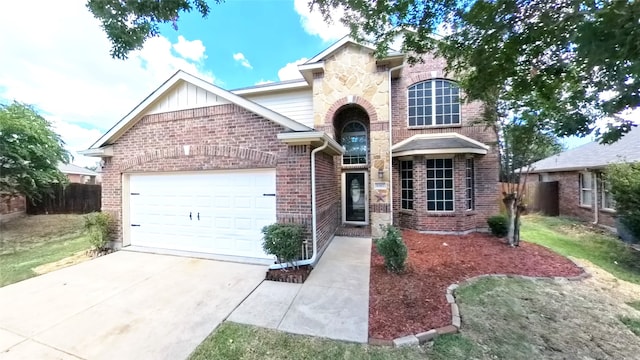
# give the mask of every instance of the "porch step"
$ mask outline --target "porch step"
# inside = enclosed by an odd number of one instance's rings
[[[341,225],[337,230],[335,234],[337,236],[356,237],[367,238],[371,237],[371,230],[370,226],[366,225],[361,226],[349,225]]]

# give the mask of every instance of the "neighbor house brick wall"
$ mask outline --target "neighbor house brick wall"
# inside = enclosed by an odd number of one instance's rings
[[[487,228],[486,219],[500,211],[495,198],[499,192],[498,178],[499,174],[499,159],[496,133],[481,124],[473,124],[482,117],[483,106],[481,102],[461,103],[461,125],[408,127],[408,88],[415,83],[432,79],[446,79],[455,80],[455,76],[445,73],[446,60],[428,55],[423,56],[424,62],[412,66],[408,65],[403,68],[401,77],[392,80],[392,118],[393,132],[392,136],[394,144],[418,134],[431,134],[455,132],[486,144],[490,147],[487,155],[468,155],[474,157],[475,171],[475,210],[469,211],[464,210],[465,183],[464,185],[466,155],[455,155],[454,166],[456,210],[452,213],[435,213],[426,211],[426,157],[420,156],[414,157],[414,211],[401,211],[400,194],[401,196],[399,160],[393,159],[393,185],[394,223],[404,228],[410,228],[422,231],[460,232]]]
[[[341,223],[341,209],[340,180],[334,164],[334,160],[340,157],[333,157],[324,153],[320,153],[316,155],[316,193],[317,215],[317,244],[319,251],[322,251],[332,238]]]
[[[599,173],[595,172],[593,174],[598,176],[597,189],[593,194],[591,206],[580,205],[580,189],[579,176],[580,172],[576,171],[565,171],[561,172],[554,172],[546,173],[545,177],[545,181],[558,181],[559,211],[560,215],[575,218],[585,222],[593,222],[595,219],[594,209],[595,205],[595,198],[597,195],[598,221],[599,224],[611,227],[615,227],[615,212],[602,208],[602,199],[601,194],[602,188],[602,184]],[[530,183],[535,183],[540,181],[538,174],[529,174],[527,180]]]
[[[116,240],[122,242],[122,205],[122,173],[211,170],[254,168],[276,168],[276,196],[277,220],[281,222],[295,222],[305,225],[308,236],[311,219],[310,182],[310,150],[308,146],[288,146],[277,139],[277,134],[286,131],[283,127],[233,104],[214,106],[149,115],[145,116],[120,137],[113,146],[114,157],[108,158],[103,169],[103,210],[112,213],[116,220]],[[185,153],[184,146],[189,146],[189,154]]]

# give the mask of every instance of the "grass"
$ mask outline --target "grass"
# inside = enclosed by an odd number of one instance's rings
[[[640,300],[638,301],[629,302],[626,304],[637,310],[640,311]]]
[[[341,359],[425,359],[425,354],[423,348],[407,348],[399,349],[342,342],[307,336],[289,334],[277,331],[233,323],[225,322],[204,341],[190,356],[190,360],[239,359],[245,360],[260,359],[276,359],[280,360],[289,359],[295,360],[308,359],[324,359],[328,360]]]
[[[55,262],[64,259],[89,248],[89,241],[82,233],[82,215],[41,215],[39,216],[29,216],[14,220],[1,225],[0,232],[0,287],[30,278],[39,274],[33,270],[39,266]]]
[[[521,232],[521,239],[547,247],[564,256],[570,256],[587,260],[610,273],[616,277],[640,285],[640,252],[633,250],[609,233],[569,219],[560,217],[546,217],[535,215],[528,215],[523,218]]]
[[[640,320],[628,317],[621,317],[620,319],[635,335],[640,336]]]

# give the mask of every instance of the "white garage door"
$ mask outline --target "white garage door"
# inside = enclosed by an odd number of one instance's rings
[[[261,227],[276,222],[275,179],[275,170],[226,171],[183,174],[143,174],[130,176],[130,235],[131,245],[265,259],[272,258],[263,252]]]

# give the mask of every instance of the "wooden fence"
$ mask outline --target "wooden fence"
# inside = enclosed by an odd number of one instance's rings
[[[541,182],[527,183],[525,188],[524,201],[527,207],[527,212],[539,212],[548,216],[559,216],[559,183],[555,181],[553,182]],[[497,199],[501,212],[506,212],[505,206],[502,200],[503,198],[503,194],[501,194],[507,190],[508,183],[500,183],[500,192]]]
[[[60,187],[56,189],[49,195],[44,195],[40,201],[33,202],[29,200],[27,202],[27,213],[31,215],[44,214],[83,214],[101,210],[101,185],[94,185],[86,184],[72,183],[64,188]]]

